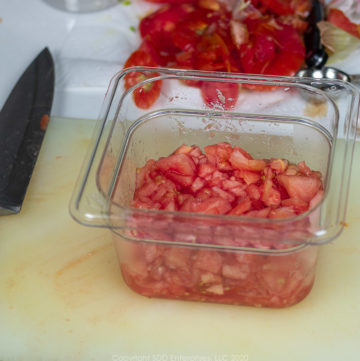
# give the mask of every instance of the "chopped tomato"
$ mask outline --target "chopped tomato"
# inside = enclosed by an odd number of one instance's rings
[[[122,269],[125,281],[132,289],[146,296],[272,307],[282,307],[294,304],[304,298],[311,288],[316,257],[312,255],[312,247],[301,251],[276,257],[215,250],[206,250],[199,247],[202,243],[238,247],[283,249],[288,245],[272,241],[248,239],[251,234],[245,225],[242,231],[234,233],[230,227],[219,226],[214,218],[214,239],[207,239],[202,233],[195,236],[180,233],[171,238],[172,224],[165,220],[166,233],[159,231],[155,220],[145,224],[155,230],[155,238],[140,230],[135,235],[140,238],[190,243],[187,247],[126,243],[128,259],[123,262]],[[170,155],[157,160],[149,159],[142,168],[137,169],[134,196],[132,206],[139,209],[154,209],[174,212],[179,211],[223,216],[242,217],[245,223],[250,218],[287,219],[307,211],[318,204],[323,197],[322,178],[302,161],[295,165],[284,159],[255,159],[242,148],[224,142],[206,146],[203,151],[197,146],[181,145]],[[309,224],[316,222],[314,213]],[[271,231],[277,224],[269,224]]]
[[[317,193],[321,188],[322,184],[321,180],[317,177],[312,176],[286,175],[282,174],[277,177],[279,182],[286,190],[291,197],[297,198],[306,202],[310,202],[311,200]]]

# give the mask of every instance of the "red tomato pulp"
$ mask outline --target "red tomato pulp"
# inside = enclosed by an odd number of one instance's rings
[[[291,165],[286,159],[253,159],[251,155],[241,148],[227,143],[206,146],[203,152],[199,147],[182,145],[170,155],[156,160],[148,160],[144,167],[137,169],[136,185],[132,206],[139,209],[151,209],[247,217],[270,218],[287,218],[296,216],[312,208],[322,200],[323,188],[320,172],[313,171],[303,162]],[[145,296],[271,307],[284,307],[297,303],[307,295],[313,284],[316,259],[316,247],[308,247],[293,253],[278,255],[269,255],[220,250],[202,249],[201,244],[207,243],[228,246],[239,246],[238,240],[224,228],[215,240],[192,239],[200,246],[194,247],[165,246],[151,243],[146,244],[118,241],[118,247],[124,279],[131,288]],[[275,238],[272,243],[259,241],[240,244],[245,247],[279,250],[292,246],[282,244]],[[158,240],[172,241],[160,230],[157,234]],[[146,235],[141,232],[140,228],[135,237],[147,239]]]

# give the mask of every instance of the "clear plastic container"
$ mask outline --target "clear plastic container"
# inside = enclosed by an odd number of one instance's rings
[[[310,291],[313,285],[319,246],[336,238],[342,230],[344,224],[359,105],[359,94],[354,86],[340,81],[258,76],[158,69],[145,73],[150,68],[130,68],[114,76],[109,88],[94,139],[71,202],[71,214],[79,222],[88,226],[107,227],[113,234],[123,278],[130,288],[144,296],[266,307],[286,307],[301,301]],[[147,160],[169,155],[182,144],[203,146],[223,142],[242,147],[255,158],[285,158],[294,163],[305,160],[310,168],[321,172],[324,185],[324,197],[317,206],[299,216],[283,219],[275,219],[138,209],[130,207],[135,187],[136,168],[143,166]],[[149,109],[138,108],[133,101],[143,86],[156,86],[161,85],[160,96]],[[218,101],[211,105],[205,103],[198,88],[190,84],[219,84]],[[223,84],[239,86],[239,98],[228,107],[224,107]],[[133,76],[148,74],[154,76],[125,90],[124,82],[129,73]]]

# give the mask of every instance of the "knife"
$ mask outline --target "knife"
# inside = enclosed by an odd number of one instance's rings
[[[23,73],[9,95],[0,113],[0,215],[7,215],[19,213],[24,199],[48,123],[52,104],[54,89],[54,65],[52,57],[48,48],[44,48]]]

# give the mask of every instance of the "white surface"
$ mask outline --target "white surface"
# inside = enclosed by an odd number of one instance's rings
[[[360,207],[358,185],[360,181],[360,167],[354,167],[346,228],[339,238],[327,245],[321,246],[314,287],[308,296],[297,305],[283,309],[270,309],[145,298],[131,291],[122,281],[110,230],[84,227],[72,220],[67,208],[77,174],[90,141],[94,120],[54,119],[50,122],[21,213],[15,216],[0,217],[0,361],[359,361],[360,349],[360,247],[359,243],[360,225]],[[360,164],[360,143],[356,144],[354,165]]]
[[[80,14],[68,13],[52,7],[41,0],[0,0],[0,42],[1,46],[0,69],[1,84],[0,89],[0,108],[3,105],[11,89],[27,66],[44,47],[48,46],[54,58],[55,64],[56,84],[52,115],[76,118],[97,118],[109,82],[112,76],[121,69],[124,62],[129,55],[139,44],[139,36],[129,27],[137,27],[141,15],[153,6],[139,1],[133,0],[130,5],[119,4],[106,10],[94,13]]]

